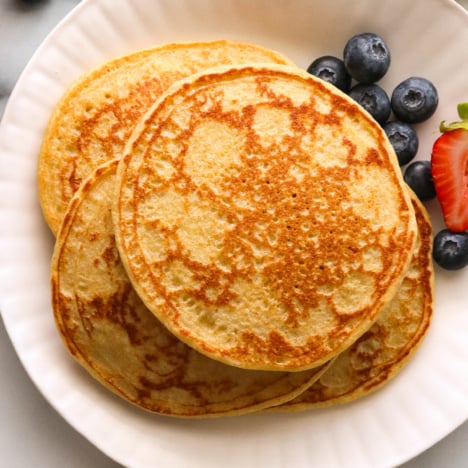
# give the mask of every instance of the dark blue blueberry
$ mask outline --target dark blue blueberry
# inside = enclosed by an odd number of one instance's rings
[[[391,107],[389,98],[386,92],[377,84],[358,84],[351,89],[348,95],[357,102],[367,111],[373,116],[375,120],[381,124],[385,123],[390,115],[391,111]]]
[[[391,98],[391,103],[393,111],[399,120],[409,123],[419,123],[425,121],[433,115],[438,105],[438,94],[434,85],[427,79],[419,77],[410,77],[402,82],[393,90]]]
[[[363,33],[354,36],[347,42],[343,53],[344,63],[351,76],[357,81],[361,83],[369,84],[377,81],[385,75],[390,65],[391,59],[390,50],[382,38],[373,33]]]
[[[431,172],[431,165],[430,161],[427,160],[423,161],[417,161],[409,164],[404,173],[404,180],[415,193],[421,201],[426,201],[435,198],[436,194]]]
[[[398,158],[399,164],[401,166],[408,164],[415,156],[417,152],[419,144],[417,133],[409,124],[399,121],[391,121],[384,124],[383,128],[393,147]]]
[[[433,250],[433,257],[437,264],[443,268],[449,270],[457,270],[463,268],[468,265],[468,232],[464,232],[454,233],[447,229],[444,229],[437,234],[434,239]]]
[[[351,78],[342,60],[333,56],[322,56],[312,62],[307,69],[309,73],[320,78],[325,81],[327,81],[346,93],[349,92],[351,84]]]

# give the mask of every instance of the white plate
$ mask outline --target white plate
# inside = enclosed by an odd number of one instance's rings
[[[384,36],[392,51],[392,67],[382,83],[389,93],[398,82],[411,75],[426,76],[437,85],[441,101],[436,115],[418,128],[421,141],[418,159],[427,159],[441,119],[456,120],[456,103],[468,100],[468,15],[451,0],[384,0],[295,0],[90,0],[82,2],[48,37],[24,71],[9,101],[0,130],[0,305],[5,325],[23,364],[40,391],[74,428],[116,461],[133,467],[251,467],[262,466],[379,467],[399,464],[423,451],[466,420],[468,413],[468,269],[453,273],[436,270],[436,312],[431,330],[415,358],[399,376],[381,390],[357,402],[337,408],[293,414],[270,414],[204,421],[185,421],[148,414],[132,407],[103,389],[69,358],[55,330],[49,299],[49,262],[53,240],[43,222],[36,194],[36,159],[43,131],[55,102],[74,78],[107,58],[168,41],[225,38],[256,42],[283,52],[305,68],[315,57],[325,54],[340,55],[347,39],[354,33],[372,31]],[[429,206],[436,231],[442,226],[438,204],[432,201]]]

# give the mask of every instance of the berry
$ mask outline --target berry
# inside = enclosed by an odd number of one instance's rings
[[[349,96],[351,97],[363,107],[366,111],[370,113],[379,124],[384,124],[390,115],[391,109],[390,101],[387,94],[381,87],[376,84],[358,84],[351,89]]]
[[[431,173],[431,161],[417,161],[410,164],[406,169],[404,176],[404,180],[415,193],[421,201],[426,201],[435,198],[436,194]]]
[[[457,232],[468,230],[468,103],[458,106],[461,121],[446,125],[442,121],[441,128],[443,134],[434,142],[431,161],[433,177],[438,199],[441,206],[446,226],[451,230]]]
[[[425,121],[433,115],[438,105],[438,94],[434,85],[427,79],[419,77],[410,77],[399,84],[392,92],[391,101],[392,110],[399,120],[408,123],[419,123]]]
[[[390,65],[391,60],[390,51],[388,47],[381,37],[373,33],[363,33],[351,37],[345,46],[343,54],[344,63],[350,75],[357,81],[365,84],[369,84],[377,81],[385,75]]]
[[[415,156],[417,152],[419,144],[419,141],[417,133],[409,124],[399,121],[391,121],[384,124],[383,128],[393,147],[398,158],[399,164],[401,166],[408,164]]]
[[[322,79],[323,80],[332,84],[344,92],[348,94],[351,84],[351,78],[342,60],[333,56],[324,56],[318,58],[311,63],[307,69],[309,73]]]
[[[468,265],[468,232],[454,233],[447,229],[444,229],[437,234],[434,239],[433,252],[433,257],[437,264],[443,268],[449,270],[457,270],[463,268]]]

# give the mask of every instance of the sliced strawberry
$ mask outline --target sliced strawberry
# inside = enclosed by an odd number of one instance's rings
[[[468,230],[468,121],[450,124],[452,125],[446,126],[442,123],[441,128],[444,132],[435,142],[433,146],[431,162],[431,170],[438,199],[440,203],[446,225],[451,231],[458,232]]]

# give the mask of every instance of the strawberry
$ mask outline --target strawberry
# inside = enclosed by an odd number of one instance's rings
[[[441,123],[440,129],[442,133],[433,145],[431,161],[431,171],[437,196],[439,201],[447,228],[454,232],[460,232],[468,230],[468,102],[458,105],[458,112],[462,121],[449,124]]]

